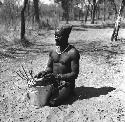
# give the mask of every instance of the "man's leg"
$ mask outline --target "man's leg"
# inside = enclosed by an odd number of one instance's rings
[[[70,87],[64,87],[58,91],[58,95],[55,97],[50,99],[49,101],[49,105],[52,106],[58,106],[59,105],[68,99],[72,94],[73,89]],[[57,92],[56,91],[56,93],[57,93]]]

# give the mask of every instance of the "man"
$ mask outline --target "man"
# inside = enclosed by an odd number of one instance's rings
[[[52,76],[55,78],[55,82],[58,82],[58,85],[54,86],[56,90],[52,90],[51,96],[49,98],[49,105],[53,106],[57,106],[61,104],[64,101],[72,94],[75,87],[75,80],[77,77],[79,73],[79,62],[80,56],[78,50],[73,46],[68,43],[68,41],[69,35],[72,29],[72,26],[68,25],[65,25],[60,28],[56,29],[55,33],[55,37],[56,47],[54,50],[50,51],[49,56],[49,58],[46,70],[39,73],[36,77],[39,78],[45,76],[45,78],[47,78],[51,80]],[[57,90],[57,89],[55,87],[59,87],[61,84],[63,87]],[[66,85],[67,84],[69,85]]]

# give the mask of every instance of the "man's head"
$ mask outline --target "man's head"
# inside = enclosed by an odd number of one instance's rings
[[[56,29],[55,32],[55,37],[56,45],[61,46],[67,44],[68,42],[69,35],[72,29],[72,26],[70,25],[65,25],[61,27]]]

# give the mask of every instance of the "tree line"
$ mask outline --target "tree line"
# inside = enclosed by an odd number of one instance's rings
[[[100,20],[105,21],[106,19],[110,19],[117,16],[120,4],[122,0],[80,0],[55,0],[53,1],[57,4],[51,5],[46,5],[42,3],[38,0],[34,0],[32,1],[28,0],[24,0],[24,4],[19,5],[19,1],[21,0],[4,0],[4,2],[0,4],[0,10],[1,22],[6,22],[6,24],[10,24],[8,25],[15,23],[16,20],[20,20],[21,11],[25,5],[24,5],[26,2],[27,6],[25,12],[25,17],[29,20],[27,21],[31,20],[33,22],[37,21],[35,22],[39,23],[44,19],[48,17],[48,22],[50,18],[55,18],[60,21],[61,20],[65,20],[66,22],[75,20],[79,21],[79,20],[86,23],[87,21],[91,19],[91,24],[95,23],[95,21]],[[47,19],[43,22],[40,23],[44,25],[42,26],[47,26],[46,24],[50,25],[48,24],[50,23],[46,23]],[[123,15],[124,17],[124,12]]]
[[[80,21],[85,24],[86,22],[90,21],[91,25],[92,24],[96,23],[94,22],[100,20],[100,21],[104,21],[108,19],[115,19],[117,16],[120,5],[122,0],[76,0],[54,0],[55,4],[49,5],[44,4],[37,0],[29,1],[31,0],[24,0],[22,5],[21,3],[20,5],[20,0],[4,0],[4,3],[0,2],[0,17],[2,25],[3,23],[7,26],[11,26],[10,25],[14,26],[19,23],[20,23],[21,20],[21,39],[24,39],[25,35],[25,23],[27,22],[32,24],[36,23],[41,30],[41,28],[45,28],[54,29],[57,25],[58,27],[59,21],[65,20],[67,24],[70,21]],[[122,14],[124,16],[125,14],[124,10]]]
[[[120,5],[122,1],[122,0],[93,0],[55,0],[55,3],[61,4],[63,11],[64,9],[63,16],[61,16],[65,19],[68,24],[69,19],[70,20],[81,20],[86,23],[89,17],[90,17],[91,21],[91,24],[94,24],[95,20],[103,19],[101,20],[106,21],[104,20],[109,19],[113,17],[115,18],[117,16]]]

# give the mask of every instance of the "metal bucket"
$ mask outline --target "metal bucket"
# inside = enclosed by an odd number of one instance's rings
[[[28,93],[29,98],[30,102],[31,105],[37,108],[39,108],[46,105],[49,97],[50,97],[51,91],[52,86],[50,85],[46,86],[39,86],[30,88],[29,92]]]

